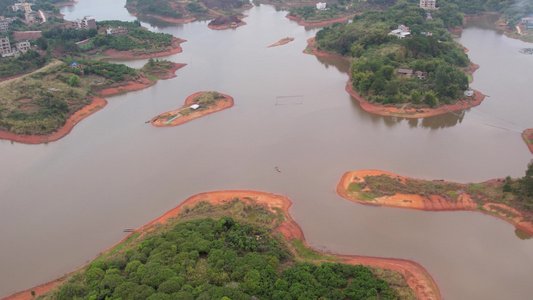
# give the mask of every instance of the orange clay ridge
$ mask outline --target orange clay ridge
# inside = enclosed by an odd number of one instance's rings
[[[533,155],[533,128],[530,129],[526,129],[522,134],[523,139],[528,147],[528,148]]]
[[[282,196],[269,193],[255,191],[251,191],[229,190],[231,191],[217,191],[198,194],[191,197],[176,207],[164,214],[160,217],[137,229],[124,238],[123,240],[102,253],[106,253],[135,234],[149,232],[157,226],[165,223],[169,220],[178,216],[182,211],[185,206],[191,207],[200,202],[207,202],[213,205],[220,205],[237,198],[245,202],[249,202],[251,198],[255,203],[263,204],[265,208],[277,214],[280,209],[285,218],[273,233],[280,231],[289,242],[293,239],[300,239],[309,248],[302,230],[299,226],[291,217],[289,213],[289,209],[292,203],[288,198]],[[393,270],[400,273],[405,277],[408,284],[413,290],[417,296],[417,299],[438,300],[442,299],[438,287],[428,272],[420,265],[412,261],[400,259],[384,258],[350,255],[336,255],[341,260],[336,262],[359,265],[376,266],[380,268]],[[34,291],[36,295],[40,295],[63,282],[65,277],[50,282],[28,290],[16,293],[3,300],[19,300],[31,298],[31,291]],[[327,255],[332,256],[329,252]]]
[[[471,99],[458,101],[453,104],[443,105],[437,108],[408,108],[407,104],[400,107],[375,105],[370,103],[353,89],[351,81],[349,80],[346,85],[345,90],[354,98],[359,102],[362,109],[370,113],[385,116],[391,116],[407,118],[422,118],[445,114],[451,112],[455,112],[471,108],[480,105],[486,96],[478,91],[474,90],[474,97]],[[338,55],[325,53],[318,50],[314,42],[316,38],[310,38],[308,41],[308,51],[317,56],[341,58],[349,61],[349,58]],[[467,74],[471,74],[480,67],[474,64],[466,72]]]
[[[268,46],[267,48],[279,46],[286,44],[293,41],[295,39],[292,37],[288,37],[284,38],[273,44]]]
[[[220,111],[225,109],[230,108],[234,105],[234,101],[232,97],[228,95],[220,93],[225,98],[216,100],[216,105],[210,106],[204,110],[199,110],[193,111],[187,115],[181,115],[167,124],[168,121],[173,118],[167,119],[169,115],[175,116],[179,114],[182,110],[188,109],[191,105],[195,103],[195,98],[200,95],[208,91],[202,91],[193,94],[187,97],[183,106],[177,110],[169,111],[152,118],[150,122],[153,126],[158,127],[170,127],[177,126],[201,117],[206,115]]]
[[[401,176],[380,170],[362,170],[358,171],[347,172],[343,175],[337,187],[337,192],[340,196],[349,200],[363,204],[430,211],[477,211],[491,215],[499,218],[532,235],[533,235],[533,225],[528,219],[529,215],[519,211],[504,204],[491,202],[477,203],[465,192],[459,194],[456,201],[452,200],[448,200],[438,195],[423,196],[416,194],[396,194],[377,197],[368,201],[362,200],[357,197],[360,193],[370,191],[368,185],[359,191],[349,191],[349,187],[351,183],[364,183],[367,176],[373,177],[374,176],[386,175],[399,181],[405,183],[407,179],[422,182],[424,181]],[[497,184],[498,178],[484,183],[482,184]],[[462,187],[467,186],[464,184],[453,183]]]
[[[64,125],[54,132],[47,135],[21,135],[4,131],[0,131],[0,139],[4,139],[27,144],[38,144],[56,141],[69,134],[75,125],[92,114],[104,108],[108,104],[107,100],[99,97],[93,97],[92,102],[88,105],[77,111],[68,118],[67,119]],[[125,93],[131,91],[141,90],[152,86],[155,82],[147,78],[139,78],[138,80],[125,82],[124,85],[117,87],[103,89],[97,93],[101,96],[108,96]],[[159,77],[159,79],[167,79],[176,77],[175,71],[187,64],[175,63],[173,67],[169,69],[167,74]]]

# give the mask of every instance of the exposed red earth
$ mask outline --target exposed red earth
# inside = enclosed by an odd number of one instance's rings
[[[353,89],[351,81],[349,80],[346,85],[345,90],[354,98],[359,102],[362,109],[370,113],[385,116],[391,116],[407,118],[422,118],[445,114],[451,112],[455,112],[471,108],[480,105],[485,98],[485,95],[478,91],[474,90],[474,96],[469,99],[457,101],[453,104],[443,105],[437,108],[406,108],[406,105],[400,107],[376,105],[370,103]],[[352,59],[339,55],[331,54],[322,52],[317,49],[314,42],[316,38],[310,38],[308,41],[308,49],[316,56],[340,58],[349,61]],[[464,72],[471,74],[480,67],[473,63],[470,68]]]
[[[187,206],[192,207],[197,203],[204,201],[214,205],[223,204],[236,198],[249,203],[252,198],[255,203],[261,203],[270,211],[277,213],[275,208],[280,209],[284,216],[284,221],[273,232],[281,232],[288,241],[296,238],[302,240],[307,247],[310,247],[305,240],[303,232],[299,226],[291,217],[289,213],[289,209],[292,203],[288,198],[282,196],[264,192],[252,191],[235,190],[233,191],[217,191],[198,194],[191,197],[176,207],[168,211],[160,217],[137,229],[122,240],[119,244],[125,241],[130,237],[137,233],[143,233],[151,231],[157,225],[166,223],[170,219],[174,218],[180,214],[183,208]],[[334,255],[340,258],[342,263],[356,264],[360,264],[394,270],[404,275],[408,284],[416,294],[418,299],[437,300],[442,299],[438,287],[428,272],[420,265],[414,262],[408,260],[350,255]],[[3,300],[25,300],[31,298],[31,290],[37,295],[49,290],[61,282],[62,279],[57,279],[46,284],[14,294]],[[101,253],[103,254],[107,253],[116,246],[116,245]]]
[[[337,193],[342,197],[351,201],[367,205],[381,206],[429,211],[476,211],[488,214],[499,218],[532,235],[533,235],[533,224],[527,219],[531,215],[526,214],[504,204],[488,202],[482,204],[481,206],[472,199],[466,192],[459,195],[456,202],[447,201],[446,199],[438,195],[423,196],[416,194],[395,194],[391,196],[385,196],[377,197],[369,201],[359,200],[355,192],[349,192],[349,187],[350,183],[360,183],[365,182],[365,176],[373,176],[386,175],[404,182],[408,179],[418,181],[423,181],[379,170],[363,170],[347,172],[343,175],[337,187]],[[368,191],[368,186],[361,191]],[[455,183],[460,186],[466,186],[461,184]],[[486,183],[497,181],[493,180]]]
[[[526,129],[522,134],[523,139],[531,153],[533,154],[533,128],[529,128],[531,129]]]
[[[56,131],[47,135],[20,135],[4,131],[0,131],[0,139],[4,139],[27,144],[38,144],[56,141],[69,134],[75,125],[84,119],[103,108],[108,104],[107,100],[99,97],[93,97],[93,101],[88,105],[77,111],[67,119],[64,125]],[[97,93],[101,96],[109,96],[134,91],[141,90],[151,86],[155,83],[147,78],[141,78],[134,81],[125,82],[125,85],[118,87],[103,89]],[[173,67],[169,69],[167,74],[159,77],[162,79],[176,78],[175,71],[182,67],[186,66],[186,64],[179,64],[175,63]]]
[[[288,43],[293,41],[295,39],[292,37],[287,37],[285,38],[284,38],[273,44],[268,46],[267,48],[268,48],[284,45]]]
[[[202,91],[193,94],[187,97],[184,104],[181,108],[161,114],[151,119],[150,123],[156,127],[170,127],[177,126],[201,117],[206,115],[220,111],[232,107],[234,104],[234,100],[231,96],[224,94],[218,93],[224,97],[224,99],[218,100],[215,105],[204,110],[199,111],[195,111],[188,115],[182,115],[174,120],[167,124],[167,120],[164,116],[171,114],[176,115],[182,110],[187,108],[191,105],[195,103],[195,98],[200,95],[207,92],[206,91]]]

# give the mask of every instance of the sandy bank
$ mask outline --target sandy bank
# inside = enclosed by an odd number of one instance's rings
[[[531,129],[526,129],[522,134],[523,139],[531,153],[533,154],[533,128],[529,128]]]
[[[107,100],[99,97],[94,97],[90,104],[77,111],[67,119],[64,125],[52,133],[47,135],[21,135],[4,131],[0,131],[0,139],[4,139],[27,144],[38,144],[56,141],[69,134],[75,125],[92,114],[104,108],[108,104]],[[135,91],[147,88],[153,85],[155,82],[147,78],[141,78],[135,81],[131,81],[127,82],[122,86],[104,89],[97,93],[101,96],[110,96],[128,92],[131,91]],[[167,74],[160,76],[160,79],[167,79],[176,77],[175,71],[187,65],[175,63],[173,67],[169,69]]]
[[[362,170],[344,173],[337,187],[337,193],[342,197],[351,201],[367,205],[383,206],[399,208],[413,209],[429,211],[477,211],[491,215],[499,218],[532,235],[533,235],[533,224],[527,220],[525,213],[520,212],[504,204],[498,203],[487,202],[480,204],[476,202],[466,193],[459,194],[456,201],[449,201],[438,195],[423,196],[416,194],[395,194],[391,196],[385,196],[377,197],[369,201],[361,200],[357,197],[360,192],[350,192],[349,187],[350,183],[363,183],[366,176],[372,176],[387,175],[400,181],[404,182],[408,179],[422,182],[423,180],[414,179],[379,170]],[[369,187],[365,187],[361,192],[369,191]],[[454,183],[459,186],[467,186],[464,184]]]
[[[121,51],[114,49],[107,49],[102,53],[107,56],[107,59],[119,58],[134,59],[152,58],[170,55],[183,52],[180,43],[186,42],[186,40],[177,38],[173,38],[172,45],[165,48],[167,49],[159,52],[151,53],[139,53],[137,54],[133,52],[129,51]]]
[[[170,127],[177,126],[201,117],[210,114],[229,108],[233,107],[234,101],[232,97],[228,95],[220,93],[225,98],[216,101],[216,105],[206,108],[208,109],[194,111],[188,115],[181,115],[167,124],[168,119],[164,116],[171,115],[178,115],[181,110],[187,109],[190,105],[194,104],[195,98],[200,95],[207,92],[206,91],[202,91],[193,94],[187,97],[183,106],[176,110],[169,111],[152,118],[150,122],[153,126],[158,127]]]
[[[295,39],[292,37],[287,37],[285,38],[284,38],[273,44],[268,46],[267,48],[279,46],[284,45],[288,43],[293,41]]]
[[[345,90],[360,103],[361,108],[367,112],[384,116],[391,116],[407,118],[422,118],[445,114],[447,113],[456,112],[471,108],[480,105],[485,98],[483,94],[478,91],[474,90],[474,96],[469,99],[457,101],[454,104],[444,105],[437,108],[412,108],[407,105],[404,105],[400,107],[375,105],[370,103],[363,97],[356,92],[353,88],[351,80],[348,80]],[[315,45],[315,38],[311,38],[307,40],[308,44],[308,48],[304,53],[312,54],[317,56],[338,58],[350,61],[352,60],[348,57],[322,52],[317,49]],[[476,64],[472,64],[471,67],[464,73],[471,74],[480,67]]]
[[[120,242],[101,253],[105,254],[116,246],[124,241],[134,234],[148,232],[157,225],[166,223],[169,219],[174,218],[179,215],[186,206],[193,206],[197,203],[203,201],[208,202],[214,205],[222,204],[232,200],[236,197],[243,201],[248,202],[250,198],[256,203],[261,203],[270,211],[277,213],[276,208],[280,209],[284,216],[284,221],[274,230],[281,232],[288,241],[295,238],[301,239],[308,248],[303,232],[296,222],[292,219],[288,211],[292,203],[288,198],[278,195],[263,192],[235,190],[236,191],[222,191],[208,192],[195,195],[189,198],[179,205],[165,213],[160,217],[150,222],[131,233]],[[418,299],[441,299],[440,293],[436,284],[426,270],[420,265],[414,262],[408,260],[346,255],[339,256],[343,263],[356,264],[361,264],[394,270],[402,274],[406,277],[407,282],[416,294]],[[39,286],[25,291],[14,294],[3,300],[28,299],[31,291],[35,291],[36,295],[40,295],[42,291],[48,291],[61,280],[55,280],[49,283],[49,285],[45,284]]]

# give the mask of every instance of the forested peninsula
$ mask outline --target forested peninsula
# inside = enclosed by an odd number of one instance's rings
[[[354,94],[358,100],[375,107],[386,108],[379,114],[407,117],[417,117],[433,115],[471,107],[479,104],[483,96],[468,92],[469,79],[466,73],[474,69],[463,48],[454,42],[446,29],[462,25],[462,16],[458,10],[452,6],[434,11],[430,14],[417,6],[402,3],[393,6],[382,12],[368,12],[354,17],[351,24],[335,24],[320,30],[311,46],[318,51],[348,57],[352,62],[350,74],[351,82],[348,90]],[[440,111],[431,111],[445,105],[452,105],[459,102],[465,105],[450,106]]]
[[[320,299],[441,299],[438,289],[428,273],[418,264],[405,260],[328,254],[316,252],[308,248],[301,230],[288,213],[291,202],[285,197],[261,192],[247,191],[221,191],[195,195],[161,217],[134,231],[120,243],[105,252],[97,259],[76,271],[48,284],[12,295],[9,299],[45,292],[39,299],[98,299],[103,298],[142,299]]]

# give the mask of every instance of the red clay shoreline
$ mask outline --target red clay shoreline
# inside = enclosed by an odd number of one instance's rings
[[[64,125],[57,130],[47,135],[21,135],[0,130],[0,139],[10,140],[14,142],[29,144],[38,144],[56,141],[64,137],[70,133],[76,124],[105,107],[108,102],[106,99],[98,97],[93,97],[93,101],[88,105],[77,111],[67,119]],[[141,78],[136,81],[129,81],[126,85],[118,87],[103,89],[97,93],[101,96],[110,96],[132,91],[138,91],[152,86],[155,83],[147,78]],[[167,74],[159,78],[161,79],[167,79],[176,77],[175,71],[187,65],[175,63],[173,67],[169,69]]]
[[[458,196],[457,202],[450,202],[436,194],[429,197],[413,194],[397,194],[390,196],[384,196],[375,198],[372,202],[360,200],[356,198],[348,193],[349,184],[353,182],[364,182],[364,176],[371,176],[388,175],[404,182],[407,179],[418,181],[425,181],[423,180],[415,179],[379,170],[361,170],[346,172],[341,178],[336,189],[338,195],[348,200],[366,205],[380,206],[409,209],[428,211],[474,211],[484,213],[498,218],[526,232],[533,236],[533,224],[525,218],[530,215],[519,211],[504,204],[499,203],[487,202],[481,205],[475,202],[468,194],[464,193]],[[501,211],[510,212],[515,217],[505,217],[500,214]]]
[[[193,94],[187,97],[182,107],[176,110],[169,111],[158,115],[158,116],[151,118],[150,122],[152,126],[159,127],[172,127],[180,125],[209,114],[211,114],[234,106],[234,99],[230,96],[225,94],[219,93],[221,95],[226,99],[217,101],[216,105],[206,110],[195,112],[191,114],[186,116],[182,115],[182,116],[176,119],[170,124],[163,123],[163,121],[159,122],[157,121],[161,120],[160,116],[168,114],[177,113],[182,109],[187,107],[195,103],[195,98],[200,95],[208,91],[201,91]]]
[[[193,206],[199,202],[205,201],[214,205],[218,205],[230,201],[236,197],[243,201],[248,202],[248,198],[252,198],[255,203],[261,203],[270,211],[277,213],[275,208],[279,208],[286,219],[273,231],[275,232],[280,231],[288,241],[296,238],[302,240],[306,247],[309,247],[302,230],[289,214],[289,209],[292,203],[288,198],[282,196],[264,192],[240,190],[229,190],[227,191],[217,191],[201,193],[188,198],[184,202],[173,208],[166,213],[132,232],[116,244],[100,254],[106,254],[118,245],[134,235],[138,233],[142,234],[150,231],[160,224],[166,223],[169,219],[177,217],[185,206]],[[333,255],[329,253],[324,254],[341,258],[343,263],[356,264],[361,264],[394,270],[404,275],[408,284],[413,290],[419,299],[438,300],[442,299],[437,285],[431,276],[420,264],[404,259],[382,258],[352,255]],[[34,291],[36,295],[41,295],[64,281],[68,274],[62,277],[27,290],[15,293],[2,300],[19,300],[31,298],[31,291]],[[89,262],[73,271],[72,273],[80,269],[89,264]]]
[[[370,103],[363,97],[356,92],[353,88],[351,80],[348,80],[345,89],[347,93],[348,93],[360,103],[361,108],[367,112],[384,116],[391,116],[407,118],[423,118],[461,111],[467,109],[480,105],[485,98],[485,95],[478,91],[470,89],[474,91],[474,97],[471,99],[458,101],[454,104],[444,105],[434,109],[430,108],[421,108],[417,109],[413,108],[404,108],[405,106],[400,107],[375,105]],[[351,61],[350,57],[346,57],[339,55],[326,53],[318,50],[314,44],[315,37],[308,39],[308,49],[310,49],[313,55],[325,57],[330,57],[343,59],[347,61]],[[473,63],[466,73],[471,74],[480,67]]]

